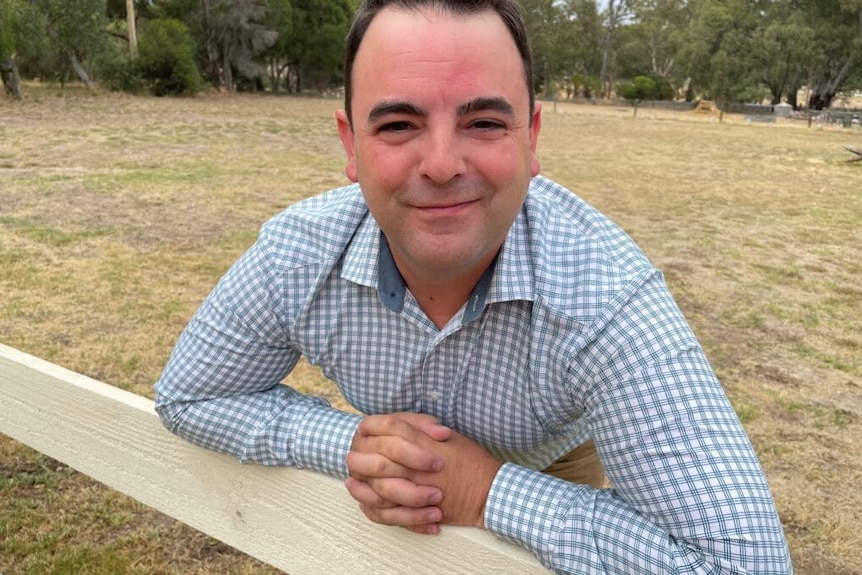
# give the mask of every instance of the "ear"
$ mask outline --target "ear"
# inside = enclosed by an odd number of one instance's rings
[[[541,111],[542,107],[540,102],[536,102],[531,124],[530,133],[531,167],[531,177],[534,177],[540,173],[540,164],[536,154],[538,138],[541,127]]]
[[[345,110],[341,109],[335,113],[338,133],[347,156],[347,163],[345,169],[345,174],[350,181],[354,183],[358,182],[358,174],[356,162],[354,133],[346,114]]]

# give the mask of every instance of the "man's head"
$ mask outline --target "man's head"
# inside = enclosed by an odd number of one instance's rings
[[[523,203],[531,177],[539,173],[536,145],[541,126],[541,105],[530,98],[519,48],[509,32],[508,23],[493,9],[464,13],[439,8],[439,3],[407,8],[393,3],[379,10],[368,26],[352,63],[351,120],[344,109],[336,112],[337,129],[347,154],[346,176],[359,184],[369,209],[389,241],[396,264],[409,285],[436,283],[447,293],[466,290],[466,295],[498,252]]]
[[[345,78],[345,112],[352,125],[352,112],[351,108],[353,87],[353,72],[356,56],[370,24],[382,9],[390,7],[406,10],[416,10],[428,8],[449,12],[455,15],[468,15],[489,11],[493,11],[501,18],[515,43],[522,61],[526,86],[529,96],[530,108],[532,112],[535,101],[535,93],[532,81],[532,57],[522,11],[518,0],[363,0],[358,7],[346,41]]]

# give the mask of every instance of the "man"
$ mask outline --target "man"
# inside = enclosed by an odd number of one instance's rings
[[[156,406],[166,426],[187,440],[258,463],[310,468],[346,479],[346,486],[369,520],[435,534],[441,524],[476,525],[529,548],[549,569],[575,573],[788,573],[792,570],[781,524],[757,458],[697,342],[670,296],[661,276],[622,231],[575,195],[539,175],[536,147],[542,119],[532,94],[530,54],[516,0],[369,0],[361,5],[348,38],[345,109],[337,113],[337,128],[348,157],[346,174],[354,184],[293,205],[264,226],[258,241],[227,273],[184,331],[157,387]],[[364,417],[343,413],[280,384],[302,354],[321,368]],[[602,489],[595,449],[614,489]]]

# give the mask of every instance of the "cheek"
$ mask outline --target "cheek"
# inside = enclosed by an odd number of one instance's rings
[[[521,181],[528,181],[531,175],[533,154],[526,154],[523,148],[514,144],[503,149],[497,149],[481,156],[481,171],[487,180],[499,186],[507,187]]]
[[[370,147],[357,154],[357,170],[361,183],[373,188],[374,194],[401,186],[409,176],[410,170],[410,164],[404,153],[391,148],[381,149],[377,147]]]

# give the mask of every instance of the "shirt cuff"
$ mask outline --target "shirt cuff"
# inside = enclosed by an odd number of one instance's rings
[[[558,517],[566,512],[575,496],[574,491],[585,488],[547,474],[510,463],[505,463],[498,472],[492,484],[486,503],[484,520],[486,529],[505,539],[526,547],[542,557],[547,557],[553,542],[554,526]]]
[[[297,422],[294,449],[294,457],[298,467],[315,470],[344,480],[348,475],[346,456],[350,449],[353,438],[362,416],[346,413],[327,406],[320,405],[309,408],[301,421]]]

